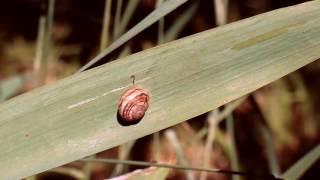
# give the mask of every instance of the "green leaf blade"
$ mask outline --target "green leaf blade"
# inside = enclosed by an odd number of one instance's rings
[[[14,98],[0,105],[0,172],[3,179],[15,179],[25,177],[84,157],[141,137],[174,125],[215,108],[251,92],[320,58],[320,1],[313,1],[296,6],[274,11],[191,36],[144,51],[70,77],[56,83]],[[141,122],[133,126],[121,126],[117,121],[116,117],[118,102],[122,93],[132,86],[131,75],[136,77],[136,85],[147,89],[151,95],[150,107]]]

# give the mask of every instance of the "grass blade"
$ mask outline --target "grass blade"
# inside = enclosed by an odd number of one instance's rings
[[[231,114],[227,117],[226,121],[227,125],[227,131],[230,137],[230,150],[229,154],[231,165],[233,171],[240,171],[239,157],[238,156],[236,140],[235,127],[234,119],[232,114]],[[238,176],[232,176],[232,179],[235,180],[240,180],[240,177]]]
[[[117,39],[119,34],[118,35],[119,29],[119,28],[121,20],[121,11],[123,3],[123,0],[117,0],[116,3],[116,10],[114,22],[113,31],[113,40]]]
[[[99,54],[80,69],[77,73],[81,72],[85,70],[94,64],[113,51],[138,34],[151,25],[156,22],[164,16],[166,15],[187,1],[188,0],[169,0],[164,3],[158,8],[156,9],[136,25],[128,31],[113,43],[106,49]]]
[[[269,169],[273,175],[277,176],[276,177],[280,175],[280,169],[277,156],[274,145],[273,144],[271,132],[261,123],[260,124],[260,129],[263,136],[264,137],[267,151],[267,157],[269,165]]]
[[[44,57],[44,47],[45,41],[46,23],[46,19],[44,16],[40,16],[39,19],[38,32],[37,37],[36,48],[36,52],[33,67],[33,77],[34,85],[37,87],[43,84],[43,79],[45,75],[40,73],[43,73],[42,67]],[[43,67],[43,68],[47,68],[45,67]]]
[[[227,23],[227,19],[228,11],[229,0],[214,0],[215,16],[215,20],[217,25],[219,26],[223,25]]]
[[[313,165],[316,161],[320,159],[320,144],[319,144],[307,154],[305,155],[300,159],[293,165],[284,173],[283,173],[282,177],[286,179],[295,180],[293,179],[298,179]]]
[[[274,11],[257,16],[162,45],[124,58],[62,80],[55,84],[46,86],[16,97],[0,105],[0,173],[3,179],[16,179],[28,176],[87,156],[164,129],[211,110],[251,92],[320,58],[320,1],[311,1],[303,4]],[[148,90],[151,95],[151,104],[144,118],[137,125],[129,126],[123,126],[118,123],[116,117],[119,98],[123,92],[132,86],[131,75],[136,76],[136,84]]]
[[[164,37],[164,42],[168,42],[173,40],[177,38],[178,35],[185,26],[189,21],[195,14],[198,8],[199,2],[198,3],[197,1],[192,4],[180,15],[176,19],[175,23],[173,24],[172,25],[165,34]]]
[[[101,35],[100,47],[100,51],[102,51],[108,46],[109,42],[109,36],[110,38],[109,30],[110,22],[111,12],[112,0],[105,0],[105,6],[104,10],[103,25]]]
[[[216,131],[218,127],[218,123],[217,118],[219,114],[219,110],[217,109],[210,112],[207,118],[208,126],[207,128],[209,133],[208,133],[203,153],[203,167],[210,167],[210,162],[212,149],[216,134]],[[204,180],[207,179],[207,172],[202,172],[200,175],[200,180]]]
[[[42,52],[43,50],[43,57],[41,62],[41,66],[39,74],[40,74],[39,77],[40,78],[38,83],[43,84],[45,83],[45,80],[47,75],[47,71],[50,51],[51,51],[53,43],[52,42],[52,31],[54,20],[54,12],[55,0],[48,0],[48,6],[47,19],[45,22],[47,23],[45,29],[46,31],[44,35],[44,42]]]
[[[164,132],[164,134],[167,139],[173,147],[176,153],[177,158],[180,163],[184,166],[188,166],[189,163],[185,157],[183,150],[178,139],[174,130],[169,129]],[[185,178],[188,180],[194,180],[194,173],[191,171],[187,171],[189,170],[185,171]]]
[[[167,164],[151,162],[142,161],[124,160],[110,159],[102,158],[104,159],[98,158],[100,159],[84,158],[86,159],[82,159],[79,161],[88,162],[106,163],[119,164],[133,165],[140,166],[144,166],[148,167],[151,166],[165,168],[169,168],[182,170],[189,171],[204,171],[212,173],[220,173],[232,175],[245,176],[243,177],[249,176],[247,177],[264,178],[282,180],[282,179],[274,177],[273,175],[269,174],[252,173],[246,172],[241,172],[224,170],[220,169],[210,168],[197,167],[181,165],[171,164]]]
[[[116,36],[117,37],[122,34],[125,30],[129,22],[129,20],[130,20],[138,5],[140,1],[138,0],[130,0],[127,5],[124,11],[123,16],[120,23],[118,33]]]

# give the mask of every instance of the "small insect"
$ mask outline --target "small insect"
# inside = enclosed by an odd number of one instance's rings
[[[121,124],[128,125],[135,124],[140,121],[143,117],[149,106],[149,102],[150,98],[149,94],[146,90],[139,87],[133,87],[126,91],[121,97],[119,102],[118,111],[118,119]]]

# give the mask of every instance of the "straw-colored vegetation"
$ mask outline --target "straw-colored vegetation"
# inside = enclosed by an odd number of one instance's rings
[[[31,59],[27,61],[17,61],[17,65],[23,66],[29,70],[20,75],[12,66],[7,74],[16,75],[0,82],[0,118],[0,179],[16,179],[20,178],[39,179],[51,174],[72,177],[76,179],[89,179],[102,169],[110,175],[130,179],[164,179],[168,177],[182,177],[188,179],[227,179],[229,174],[234,179],[247,176],[280,179],[299,179],[320,158],[319,147],[316,142],[320,128],[313,111],[316,103],[311,100],[320,95],[309,91],[302,74],[297,70],[320,58],[320,1],[314,1],[276,10],[225,25],[228,21],[228,8],[234,8],[234,4],[229,0],[211,1],[216,14],[212,13],[212,21],[216,19],[217,24],[222,26],[176,40],[188,22],[200,20],[192,19],[203,6],[198,2],[188,2],[185,9],[176,9],[188,1],[178,0],[156,1],[154,10],[134,27],[128,28],[139,5],[139,1],[117,1],[105,0],[104,10],[100,38],[95,49],[99,49],[99,53],[80,69],[78,58],[68,64],[57,60],[63,55],[74,55],[79,58],[80,45],[57,45],[54,18],[55,6],[60,7],[54,0],[48,0],[48,15],[39,17],[38,38],[31,43],[21,38],[11,43],[11,47],[2,58]],[[135,125],[124,126],[119,123],[117,116],[119,100],[124,91],[135,86],[146,89],[151,97],[149,108],[141,121]],[[127,56],[135,48],[130,48],[130,40],[159,20],[154,47],[132,55]],[[303,143],[309,144],[307,150],[314,149],[294,164],[290,156],[282,159],[283,151],[302,148]],[[178,20],[167,28],[165,15],[178,10],[182,12],[174,18]],[[266,164],[263,170],[249,171],[252,166],[250,160],[261,161]],[[147,160],[156,160],[157,162],[130,161],[136,151]],[[143,146],[137,139],[155,133],[147,146]],[[96,154],[118,146],[117,156]],[[105,58],[118,60],[84,71]],[[130,171],[127,165],[154,166],[142,170]],[[60,40],[69,37],[68,28],[61,30]],[[152,45],[143,38],[143,48]],[[19,91],[30,91],[9,99]],[[299,122],[298,130],[291,122]],[[314,89],[319,88],[319,83],[314,83]],[[120,53],[113,52],[120,47]],[[208,112],[207,117],[200,116]],[[106,163],[117,164],[114,167]],[[253,149],[260,148],[258,153]],[[175,169],[183,169],[180,173]],[[246,156],[246,152],[253,155]]]

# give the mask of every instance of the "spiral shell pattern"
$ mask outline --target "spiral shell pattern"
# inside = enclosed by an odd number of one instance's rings
[[[143,117],[149,106],[149,93],[145,90],[141,88],[137,87],[135,87],[128,90],[121,96],[118,109],[118,113],[123,120],[128,122],[139,121]]]

